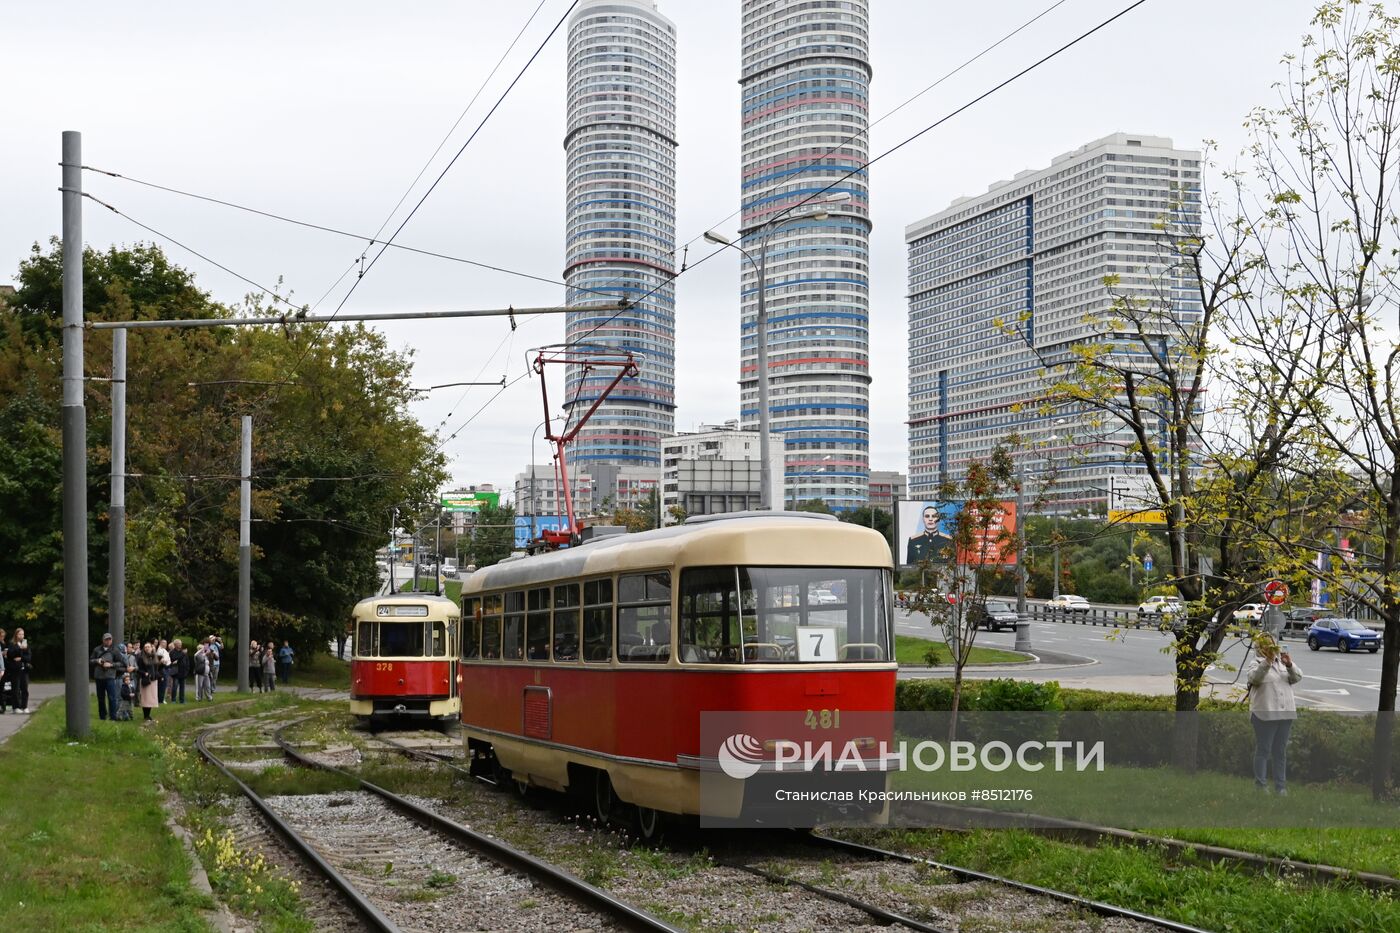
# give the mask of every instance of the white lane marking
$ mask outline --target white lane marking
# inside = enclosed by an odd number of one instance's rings
[[[1315,675],[1304,675],[1303,680],[1317,680],[1330,683],[1341,684],[1348,686],[1379,691],[1379,685],[1361,683],[1351,680],[1323,677]]]
[[[1349,691],[1343,688],[1329,689],[1321,689],[1309,688],[1304,692],[1320,695],[1329,695],[1350,696]]]

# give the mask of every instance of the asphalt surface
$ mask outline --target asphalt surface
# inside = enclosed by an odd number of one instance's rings
[[[1031,652],[1040,657],[1040,663],[969,669],[967,676],[986,678],[1012,676],[1023,679],[1059,681],[1062,686],[1107,690],[1120,690],[1161,695],[1173,693],[1172,656],[1162,651],[1170,645],[1169,635],[1153,630],[1122,630],[1061,622],[1031,621]],[[1312,653],[1299,639],[1283,642],[1305,677],[1294,689],[1300,706],[1373,712],[1379,696],[1380,655],[1362,651],[1345,654],[1331,648]],[[1222,662],[1206,672],[1216,696],[1225,698],[1244,691],[1244,676],[1238,668],[1254,659],[1242,643],[1228,642]],[[899,634],[935,638],[928,618],[899,611],[895,628]],[[978,631],[975,645],[1013,650],[1015,632]],[[930,676],[924,672],[902,672],[901,676]],[[932,676],[948,676],[936,671]]]

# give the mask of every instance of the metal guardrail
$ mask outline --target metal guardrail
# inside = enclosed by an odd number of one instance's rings
[[[1156,614],[1139,615],[1135,609],[1124,609],[1093,607],[1087,610],[1072,610],[1040,604],[1028,604],[1026,616],[1030,620],[1089,625],[1113,628],[1124,628],[1172,631],[1171,616],[1164,618]],[[1278,637],[1304,639],[1311,623],[1294,620],[1285,620],[1283,629],[1277,633]]]

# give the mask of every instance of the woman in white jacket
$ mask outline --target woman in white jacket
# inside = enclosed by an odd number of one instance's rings
[[[1254,640],[1258,656],[1249,669],[1248,676],[1251,719],[1256,739],[1253,767],[1256,787],[1267,792],[1267,778],[1271,764],[1274,787],[1281,796],[1286,794],[1286,751],[1292,724],[1297,715],[1292,685],[1299,682],[1303,676],[1286,649],[1281,651],[1276,642],[1269,635],[1261,634]]]

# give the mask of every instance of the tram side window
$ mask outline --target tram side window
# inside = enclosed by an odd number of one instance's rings
[[[481,599],[474,597],[463,600],[462,627],[462,647],[461,656],[463,660],[479,658],[480,648],[480,620],[478,616]]]
[[[554,607],[553,616],[553,660],[560,662],[573,662],[579,660],[580,589],[578,584],[568,584],[554,587],[553,596]]]
[[[741,663],[743,659],[743,618],[735,567],[730,567],[688,569],[684,571],[681,580],[681,619],[679,641],[679,658],[682,663]]]
[[[502,624],[501,620],[502,598],[499,593],[483,597],[482,606],[481,635],[481,658],[486,659],[497,659],[501,657],[501,646]]]
[[[359,624],[354,645],[354,654],[365,657],[372,657],[376,655],[375,634],[375,623],[366,621]]]
[[[448,651],[447,624],[441,621],[429,622],[430,634],[430,656],[437,657],[447,657]]]
[[[613,590],[611,578],[584,582],[583,587],[584,604],[583,619],[584,651],[583,655],[585,662],[609,662],[612,656],[613,628]]]
[[[618,614],[618,660],[636,663],[666,663],[670,658],[671,632],[670,597],[670,576],[668,572],[619,576],[618,584],[619,599]]]
[[[503,659],[518,660],[524,658],[525,630],[525,591],[512,591],[504,594],[505,610],[503,630]]]
[[[546,588],[531,589],[527,594],[526,657],[531,660],[548,660],[550,637],[550,590]]]

